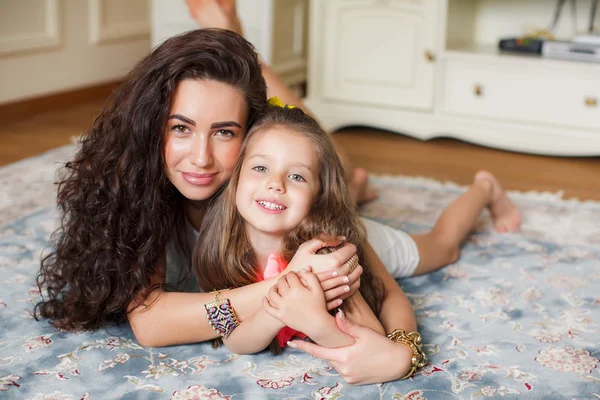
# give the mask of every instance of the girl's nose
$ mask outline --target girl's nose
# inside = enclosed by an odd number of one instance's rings
[[[278,177],[273,176],[268,180],[267,185],[267,189],[270,191],[274,191],[279,193],[283,193],[285,192],[285,188],[283,184],[281,179]]]

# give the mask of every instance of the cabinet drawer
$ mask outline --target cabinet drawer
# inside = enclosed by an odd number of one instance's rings
[[[443,110],[448,113],[484,116],[506,120],[553,124],[600,129],[600,73],[594,73],[588,69],[583,70],[542,67],[538,68],[523,68],[516,64],[496,65],[467,63],[463,61],[446,60],[445,66]]]

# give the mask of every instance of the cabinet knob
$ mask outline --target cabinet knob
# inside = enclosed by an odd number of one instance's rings
[[[591,97],[591,96],[585,98],[585,105],[589,107],[596,107],[598,103],[598,101],[596,97]]]
[[[479,97],[481,97],[483,94],[483,89],[481,85],[477,84],[474,88],[474,94]]]
[[[425,59],[429,62],[434,62],[436,61],[436,57],[434,53],[433,52],[428,50],[428,51],[425,52]]]

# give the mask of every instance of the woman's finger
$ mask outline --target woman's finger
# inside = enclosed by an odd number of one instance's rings
[[[328,311],[330,311],[339,307],[343,304],[343,301],[340,299],[335,299],[333,300],[328,302],[326,306]]]
[[[344,348],[328,348],[317,345],[306,341],[300,340],[295,340],[289,341],[287,343],[289,347],[296,348],[311,355],[325,360],[329,362],[339,362],[343,356],[345,352]]]
[[[360,284],[360,279],[350,286],[350,289],[346,292],[345,292],[336,298],[338,299],[343,300],[345,300],[350,297],[357,291],[359,290]]]
[[[315,253],[322,248],[327,246],[322,240],[316,239],[312,239],[306,242],[305,242],[299,246],[298,251],[306,251],[314,254]]]
[[[331,269],[335,269],[346,268],[348,267],[343,264],[356,254],[356,246],[352,244],[347,242],[344,246],[332,253],[322,256],[325,257],[331,257]],[[340,273],[339,275],[347,275],[347,270],[344,274]]]
[[[352,272],[348,274],[349,285],[353,285],[356,282],[360,280],[360,276],[361,276],[364,270],[362,266],[359,263],[356,268]]]
[[[345,299],[342,296],[350,291],[350,287],[348,285],[344,285],[329,290],[325,293],[325,297],[326,301],[330,301],[337,298],[341,299]]]
[[[336,287],[350,283],[349,278],[350,277],[345,276],[341,276],[339,277],[332,278],[322,281],[321,282],[321,286],[324,292],[325,291],[326,291]]]

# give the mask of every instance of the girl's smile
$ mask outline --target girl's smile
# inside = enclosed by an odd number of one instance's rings
[[[245,221],[251,239],[264,234],[281,236],[295,228],[309,213],[320,187],[318,173],[319,165],[314,146],[306,137],[287,127],[278,126],[254,133],[250,139],[241,170],[236,195],[236,204],[240,214]]]

